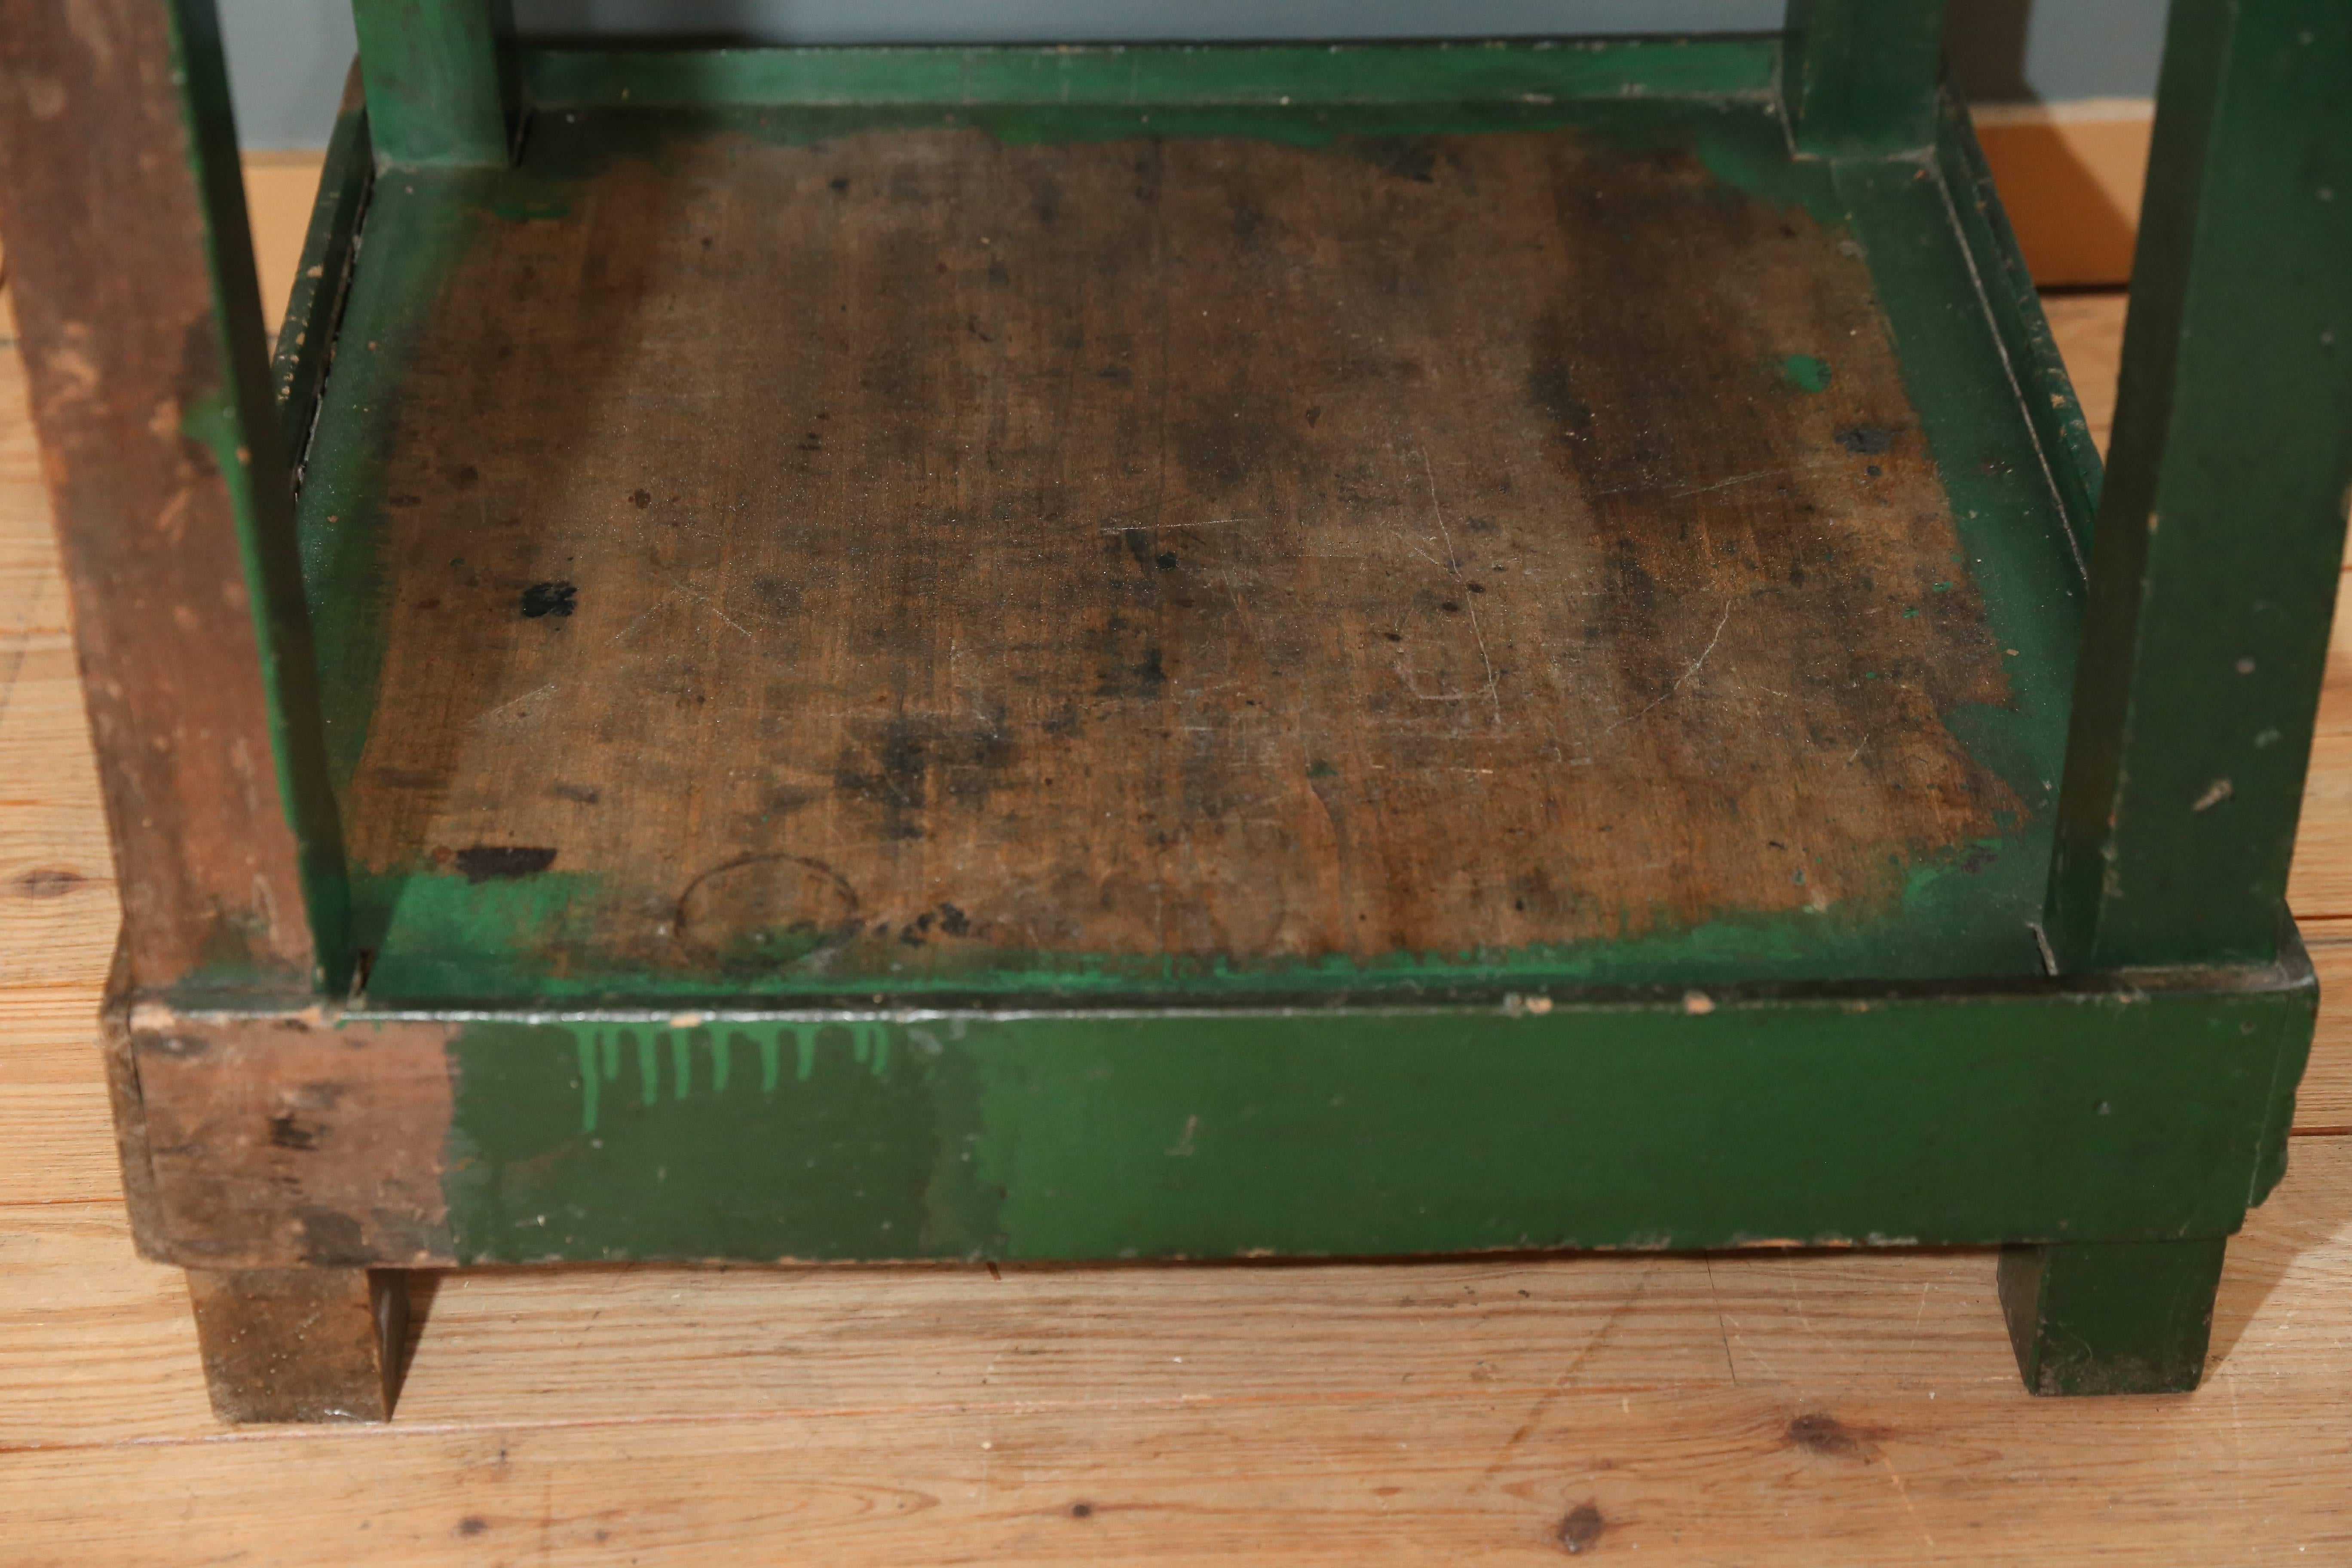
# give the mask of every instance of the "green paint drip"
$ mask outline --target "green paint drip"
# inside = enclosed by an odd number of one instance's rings
[[[1782,374],[1789,383],[1810,394],[1820,394],[1826,391],[1832,378],[1832,369],[1826,362],[1815,356],[1801,353],[1789,355],[1782,363]]]
[[[891,1026],[885,1023],[876,1023],[870,1026],[873,1032],[872,1065],[874,1074],[878,1079],[886,1075],[889,1060],[892,1040]]]
[[[656,1102],[658,1090],[658,1068],[656,1041],[650,1034],[640,1040],[634,1034],[624,1032],[623,1038],[635,1046],[641,1085],[642,1103],[649,1108]]]
[[[772,1095],[778,1086],[780,1064],[780,1041],[772,1033],[760,1038],[757,1043],[761,1063],[761,1091],[763,1095]]]
[[[796,1024],[792,1026],[795,1036],[797,1049],[796,1079],[804,1082],[810,1079],[814,1070],[817,1040],[823,1026],[812,1024]]]
[[[712,1083],[714,1093],[724,1093],[728,1088],[730,1075],[730,1047],[728,1039],[714,1036],[707,1031],[698,1029],[693,1032],[694,1040],[707,1047],[712,1058]]]
[[[691,1078],[691,1037],[687,1031],[679,1031],[669,1037],[675,1079],[674,1087],[674,1099],[681,1102],[689,1097]]]
[[[597,1037],[584,1031],[577,1037],[578,1062],[583,1090],[583,1132],[593,1133],[597,1130],[599,1110],[600,1086],[596,1058]]]
[[[869,1038],[867,1026],[853,1023],[848,1026],[851,1037],[853,1060],[859,1064],[867,1063],[869,1057]]]
[[[602,1054],[602,1078],[608,1081],[617,1079],[619,1072],[619,1047],[617,1039],[611,1036],[600,1033],[597,1037]]]

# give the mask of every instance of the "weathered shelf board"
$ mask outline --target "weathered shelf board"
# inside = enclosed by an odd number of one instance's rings
[[[2032,851],[2055,763],[2069,584],[2033,574],[2050,505],[2023,434],[1962,476],[1999,522],[1955,518],[1956,447],[1933,451],[1866,257],[1824,175],[1785,164],[1766,195],[1722,175],[1772,123],[1612,137],[1561,128],[1426,135],[1013,137],[939,121],[877,130],[805,116],[677,136],[656,112],[544,113],[516,173],[405,173],[379,190],[303,499],[303,523],[375,994],[438,995],[551,979],[559,987],[897,987],[1101,968],[1150,986],[1177,969],[1378,978],[1381,965],[1545,952],[1639,966],[1640,938],[1673,941],[1682,970],[1716,949],[1822,973],[1833,942],[1871,973],[2031,970]]]

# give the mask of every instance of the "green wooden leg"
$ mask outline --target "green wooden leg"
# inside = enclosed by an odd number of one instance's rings
[[[2004,1249],[1999,1267],[1999,1292],[2025,1384],[2035,1394],[2054,1395],[2183,1392],[2196,1388],[2202,1373],[2225,1247],[2224,1237],[2167,1242],[2021,1246]]]

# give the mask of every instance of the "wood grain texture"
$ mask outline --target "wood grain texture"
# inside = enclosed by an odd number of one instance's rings
[[[2232,1249],[2207,1388],[2193,1396],[2050,1404],[2017,1389],[1984,1253],[1172,1270],[578,1271],[565,1287],[528,1273],[452,1276],[433,1293],[398,1422],[381,1433],[219,1442],[194,1389],[194,1345],[169,1270],[99,1261],[108,1238],[93,1215],[44,1215],[15,1233],[46,1265],[1,1272],[1,1506],[24,1561],[177,1562],[187,1508],[260,1561],[691,1561],[732,1549],[844,1561],[1558,1560],[1562,1533],[1664,1562],[1962,1563],[2134,1561],[2147,1550],[2260,1562],[2335,1560],[2352,1548],[2339,1498],[2352,1471],[2352,1415],[2328,1392],[2352,1379],[2352,1347],[2332,1306],[2352,1279],[2352,1140],[2309,1140],[2282,1191]]]
[[[2005,703],[2009,689],[1859,252],[1801,213],[1738,195],[1685,153],[1627,154],[1564,132],[1369,140],[1316,151],[1239,139],[1024,145],[956,129],[851,135],[807,146],[699,135],[609,158],[582,116],[533,132],[541,159],[605,158],[529,222],[481,216],[425,319],[362,331],[390,366],[381,396],[327,419],[369,489],[305,495],[371,546],[384,652],[347,808],[358,865],[401,876],[502,850],[593,881],[594,929],[554,941],[573,973],[772,962],[783,932],[824,932],[816,954],[840,973],[980,972],[1006,952],[1307,961],[1571,942],[1756,911],[1893,908],[1907,866],[1986,835],[2022,804],[1944,728],[1955,708]],[[404,197],[381,193],[369,243],[390,247]],[[755,288],[797,301],[790,311],[723,309]],[[1787,362],[1818,353],[1827,387],[1807,391]]]
[[[2298,1091],[2294,1123],[2297,1131],[2352,1131],[2352,920],[2337,919],[2302,921],[2302,927],[2321,985],[2322,1005],[2309,1062]]]

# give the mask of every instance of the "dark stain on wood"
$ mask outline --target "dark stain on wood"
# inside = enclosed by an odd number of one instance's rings
[[[1597,1549],[1607,1526],[1604,1517],[1593,1503],[1586,1502],[1575,1506],[1561,1520],[1554,1531],[1555,1538],[1568,1554],[1580,1554]]]
[[[697,967],[756,947],[835,973],[977,967],[1005,950],[1298,961],[1605,940],[1735,912],[1894,905],[1906,865],[1988,834],[2017,801],[1943,726],[1955,705],[2006,703],[2008,688],[1865,268],[1829,227],[1725,187],[1686,153],[1626,153],[1559,132],[1354,142],[1318,151],[1237,140],[1023,146],[942,128],[860,134],[798,147],[722,134],[648,142],[576,178],[564,218],[481,226],[405,353],[404,393],[377,426],[385,486],[428,504],[376,516],[388,653],[349,813],[360,862],[401,870],[461,837],[563,844],[565,866],[598,879],[586,964]],[[460,641],[422,603],[507,606],[557,569],[593,584],[560,640],[491,613]],[[588,816],[527,779],[556,754],[572,785],[632,806]],[[969,936],[905,943],[923,912],[952,905]],[[1791,387],[1781,366],[1795,353],[1835,362],[1823,391]],[[590,112],[534,147],[604,135]],[[435,792],[390,790],[387,769],[441,780]],[[740,310],[751,287],[794,300],[793,310]]]
[[[477,844],[454,852],[454,863],[471,883],[514,879],[542,873],[552,866],[560,853],[556,847]]]
[[[1866,1462],[1873,1457],[1877,1431],[1853,1426],[1826,1413],[1805,1413],[1791,1418],[1785,1431],[1790,1443],[1811,1453],[1826,1457]]]
[[[68,895],[88,885],[89,879],[78,871],[62,868],[34,868],[16,878],[12,885],[19,896],[34,900],[56,899]]]
[[[134,1217],[143,1252],[192,1268],[352,1268],[369,1263],[423,1265],[451,1260],[441,1184],[453,1092],[444,1049],[451,1026],[404,1023],[324,1027],[301,1016],[236,1019],[180,1017],[144,1004],[128,1020],[128,1073],[152,1199]]]
[[[535,619],[547,616],[570,617],[577,607],[577,588],[569,582],[547,581],[532,584],[524,589],[520,599],[520,613],[526,618]]]

